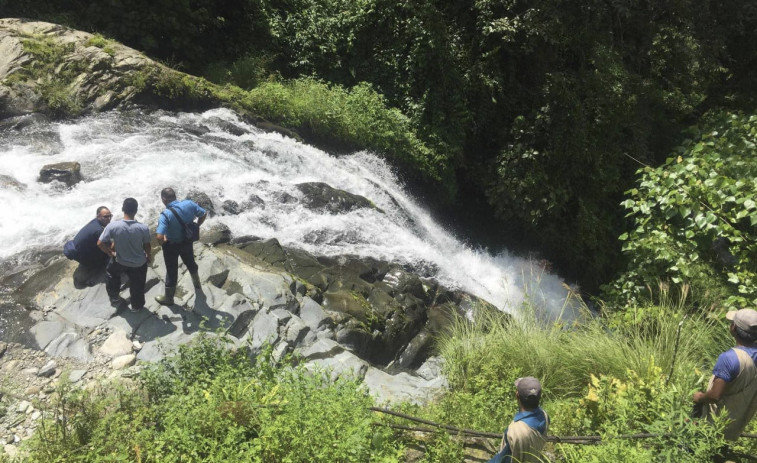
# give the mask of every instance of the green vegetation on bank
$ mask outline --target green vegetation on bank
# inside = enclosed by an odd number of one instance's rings
[[[78,115],[82,108],[80,100],[68,90],[68,84],[87,69],[87,63],[80,61],[71,61],[64,64],[61,58],[73,50],[73,44],[61,45],[49,38],[38,36],[27,36],[22,42],[25,50],[36,58],[20,71],[12,75],[9,79],[10,81],[33,80],[39,82],[40,95],[54,114],[65,115]]]
[[[338,152],[368,150],[381,154],[402,169],[404,177],[439,190],[447,200],[455,196],[456,184],[450,165],[416,136],[409,120],[400,112],[387,106],[385,99],[368,85],[359,85],[350,89],[309,78],[305,78],[284,82],[271,81],[262,83],[249,91],[232,85],[220,86],[203,79],[163,69],[155,72],[156,79],[154,84],[157,93],[174,99],[203,100],[211,96],[243,114],[263,118],[297,132],[307,140]]]
[[[716,430],[724,423],[709,424],[689,419],[692,392],[702,389],[718,354],[733,345],[727,334],[727,326],[716,316],[686,314],[681,303],[685,296],[672,297],[663,289],[660,305],[640,305],[606,317],[592,318],[567,326],[542,322],[527,312],[518,321],[505,317],[483,316],[472,321],[461,320],[441,344],[441,351],[446,360],[452,391],[440,404],[440,420],[455,420],[458,426],[482,429],[503,428],[517,410],[513,395],[513,380],[519,376],[533,375],[542,379],[544,387],[544,407],[551,416],[550,434],[561,436],[600,435],[604,441],[597,446],[552,445],[556,461],[575,462],[708,462],[723,443]],[[755,454],[757,443],[743,438],[735,448],[743,453]],[[621,434],[654,433],[662,436],[641,440],[615,438]],[[757,423],[752,423],[750,429],[757,429]]]

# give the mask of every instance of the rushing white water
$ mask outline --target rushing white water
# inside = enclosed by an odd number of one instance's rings
[[[43,246],[60,246],[93,217],[98,206],[107,205],[118,219],[123,198],[136,197],[141,207],[137,218],[154,228],[160,210],[159,190],[172,185],[181,198],[192,188],[208,194],[218,211],[223,200],[233,200],[242,205],[253,194],[265,200],[265,207],[252,207],[237,215],[218,215],[207,222],[221,221],[237,236],[248,235],[278,239],[282,244],[303,249],[318,255],[352,255],[367,256],[405,264],[447,286],[467,291],[515,314],[525,299],[554,316],[570,305],[568,288],[558,277],[546,273],[538,264],[503,253],[495,255],[467,246],[431,219],[430,215],[405,192],[387,164],[372,154],[363,152],[338,158],[275,133],[266,133],[239,120],[233,112],[220,109],[198,114],[111,112],[71,122],[31,125],[19,131],[7,130],[0,132],[0,176],[10,176],[27,187],[20,189],[4,186],[0,192],[4,220],[0,221],[0,260]],[[383,212],[367,208],[336,215],[315,212],[290,199],[302,196],[295,184],[316,181],[371,199]],[[57,182],[43,184],[36,181],[43,165],[67,161],[80,162],[84,181],[67,190]]]

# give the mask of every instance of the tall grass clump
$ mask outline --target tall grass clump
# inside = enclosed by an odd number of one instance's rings
[[[601,374],[624,377],[627,371],[644,371],[652,360],[672,380],[681,379],[728,346],[727,329],[704,315],[687,313],[683,305],[665,299],[661,304],[635,308],[621,314],[591,316],[585,308],[586,317],[570,324],[546,320],[538,316],[535,309],[526,304],[517,316],[479,310],[472,319],[458,318],[448,333],[439,339],[440,352],[447,362],[447,373],[453,387],[465,390],[475,386],[471,380],[488,371],[511,372],[539,377],[547,393],[555,397],[577,396],[584,390],[591,376]]]
[[[471,319],[458,318],[449,331],[439,339],[440,354],[445,358],[450,390],[428,415],[460,426],[501,432],[517,411],[513,382],[516,377],[529,375],[539,377],[544,387],[543,405],[551,417],[550,434],[566,436],[599,435],[603,442],[595,446],[554,445],[549,448],[565,462],[652,461],[698,462],[710,460],[724,444],[721,433],[725,420],[706,421],[689,419],[692,392],[704,388],[711,367],[719,353],[734,345],[722,317],[689,311],[685,289],[679,297],[671,297],[664,289],[658,302],[607,315],[589,315],[573,323],[547,321],[528,305],[516,316],[485,310],[478,310]],[[648,432],[655,436],[645,440],[628,440],[619,436]],[[740,442],[734,447],[748,453],[755,450],[753,442]]]

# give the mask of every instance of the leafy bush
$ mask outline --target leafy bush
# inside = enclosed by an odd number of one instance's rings
[[[633,461],[646,455],[650,461],[702,462],[711,460],[725,443],[722,436],[722,430],[725,426],[725,417],[718,417],[713,424],[688,418],[692,388],[693,382],[685,385],[668,385],[661,370],[651,358],[647,370],[640,372],[628,371],[626,381],[604,375],[597,377],[592,375],[587,394],[579,403],[572,413],[553,418],[553,422],[558,422],[555,431],[571,435],[599,434],[603,440],[600,445],[589,449],[575,449],[564,445],[560,446],[568,462],[601,461]],[[655,435],[643,440],[618,437],[638,433],[650,433]]]
[[[658,168],[646,167],[639,170],[637,186],[626,193],[628,197],[623,204],[632,223],[631,230],[620,237],[624,242],[623,250],[629,261],[627,269],[614,284],[610,292],[626,303],[636,302],[647,287],[656,288],[658,278],[677,284],[688,282],[696,298],[707,303],[723,300],[727,308],[757,303],[757,205],[754,198],[757,187],[757,115],[717,112],[708,115],[666,162]]]
[[[94,462],[117,461],[160,462],[330,462],[399,462],[403,447],[386,428],[371,425],[378,420],[367,408],[373,404],[370,398],[354,381],[338,379],[333,382],[328,375],[285,364],[272,364],[270,347],[252,362],[244,349],[230,352],[224,340],[207,336],[181,347],[178,354],[147,368],[137,384],[114,388],[112,384],[105,384],[93,390],[63,390],[56,405],[57,415],[44,420],[30,444],[30,461],[53,462]]]

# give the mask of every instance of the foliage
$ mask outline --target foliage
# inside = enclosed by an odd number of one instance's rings
[[[368,84],[359,84],[349,90],[312,79],[302,79],[285,83],[267,82],[252,90],[244,100],[244,105],[253,112],[285,126],[297,129],[307,139],[344,151],[370,149],[384,154],[407,171],[414,179],[435,184],[440,182],[448,195],[454,195],[455,186],[450,169],[443,159],[416,137],[408,119],[398,111],[387,107],[384,99]]]
[[[105,52],[112,56],[116,53],[113,47],[113,41],[105,38],[100,34],[96,34],[86,42],[86,46],[94,46],[101,49]]]
[[[619,461],[637,461],[628,457],[635,454],[653,456],[650,461],[698,462],[711,460],[724,444],[722,430],[725,426],[725,417],[718,417],[713,424],[689,419],[688,401],[692,388],[679,389],[678,385],[668,385],[660,369],[651,358],[648,367],[643,372],[628,371],[626,380],[605,376],[596,377],[592,375],[586,396],[582,398],[573,413],[563,417],[559,427],[562,433],[582,435],[598,433],[604,439],[602,444],[585,452],[573,449],[565,449],[566,461],[609,461],[608,457],[626,454]],[[642,432],[651,433],[656,435],[639,443],[629,439],[622,443],[617,436]]]
[[[64,61],[63,57],[70,53],[73,49],[72,45],[59,45],[53,39],[40,36],[27,36],[21,41],[25,50],[36,59],[23,69],[12,74],[6,79],[6,83],[11,83],[28,79],[39,82],[40,96],[54,114],[78,114],[82,109],[80,101],[67,89],[73,80],[86,70],[87,64],[81,60],[71,60],[62,65]]]
[[[204,76],[209,80],[214,83],[223,85],[228,84],[234,85],[246,90],[252,89],[266,80],[272,60],[270,56],[260,53],[258,54],[252,53],[248,55],[230,62],[218,61],[209,64],[204,72]]]
[[[757,171],[757,117],[735,113],[716,112],[707,116],[699,126],[691,130],[691,137],[683,142],[663,165],[657,168],[647,167],[639,170],[637,186],[627,192],[628,198],[622,203],[632,224],[630,231],[619,238],[624,241],[623,251],[629,259],[628,268],[615,283],[614,291],[625,303],[637,300],[646,287],[654,287],[657,279],[662,278],[676,284],[688,282],[699,299],[706,301],[723,300],[727,307],[740,307],[757,303],[757,204],[755,198]]]
[[[312,372],[287,364],[279,365],[272,363],[270,346],[251,362],[246,349],[230,350],[224,338],[201,336],[196,342],[181,347],[178,354],[147,368],[137,385],[116,387],[106,383],[93,390],[61,390],[55,416],[43,421],[29,447],[29,461],[52,462],[96,462],[119,461],[162,462],[196,461],[219,462],[253,461],[258,462],[330,462],[399,461],[403,446],[384,428],[371,426],[376,419],[367,408],[373,404],[370,398],[354,381],[340,379],[332,380],[328,373]]]
[[[652,356],[663,370],[674,379],[691,371],[699,365],[701,360],[722,347],[716,334],[719,327],[701,315],[684,319],[685,313],[672,307],[663,307],[651,311],[638,310],[650,314],[642,324],[640,316],[624,319],[618,316],[603,318],[590,318],[568,325],[540,320],[526,307],[524,316],[519,319],[479,314],[473,321],[459,320],[448,334],[439,340],[439,350],[446,360],[446,372],[452,388],[463,392],[501,398],[501,390],[510,390],[511,380],[526,374],[540,378],[546,390],[558,397],[577,397],[589,382],[590,376],[603,374],[625,379],[627,370],[640,371],[645,368]],[[679,324],[684,321],[679,337]],[[490,403],[492,410],[499,403]]]

